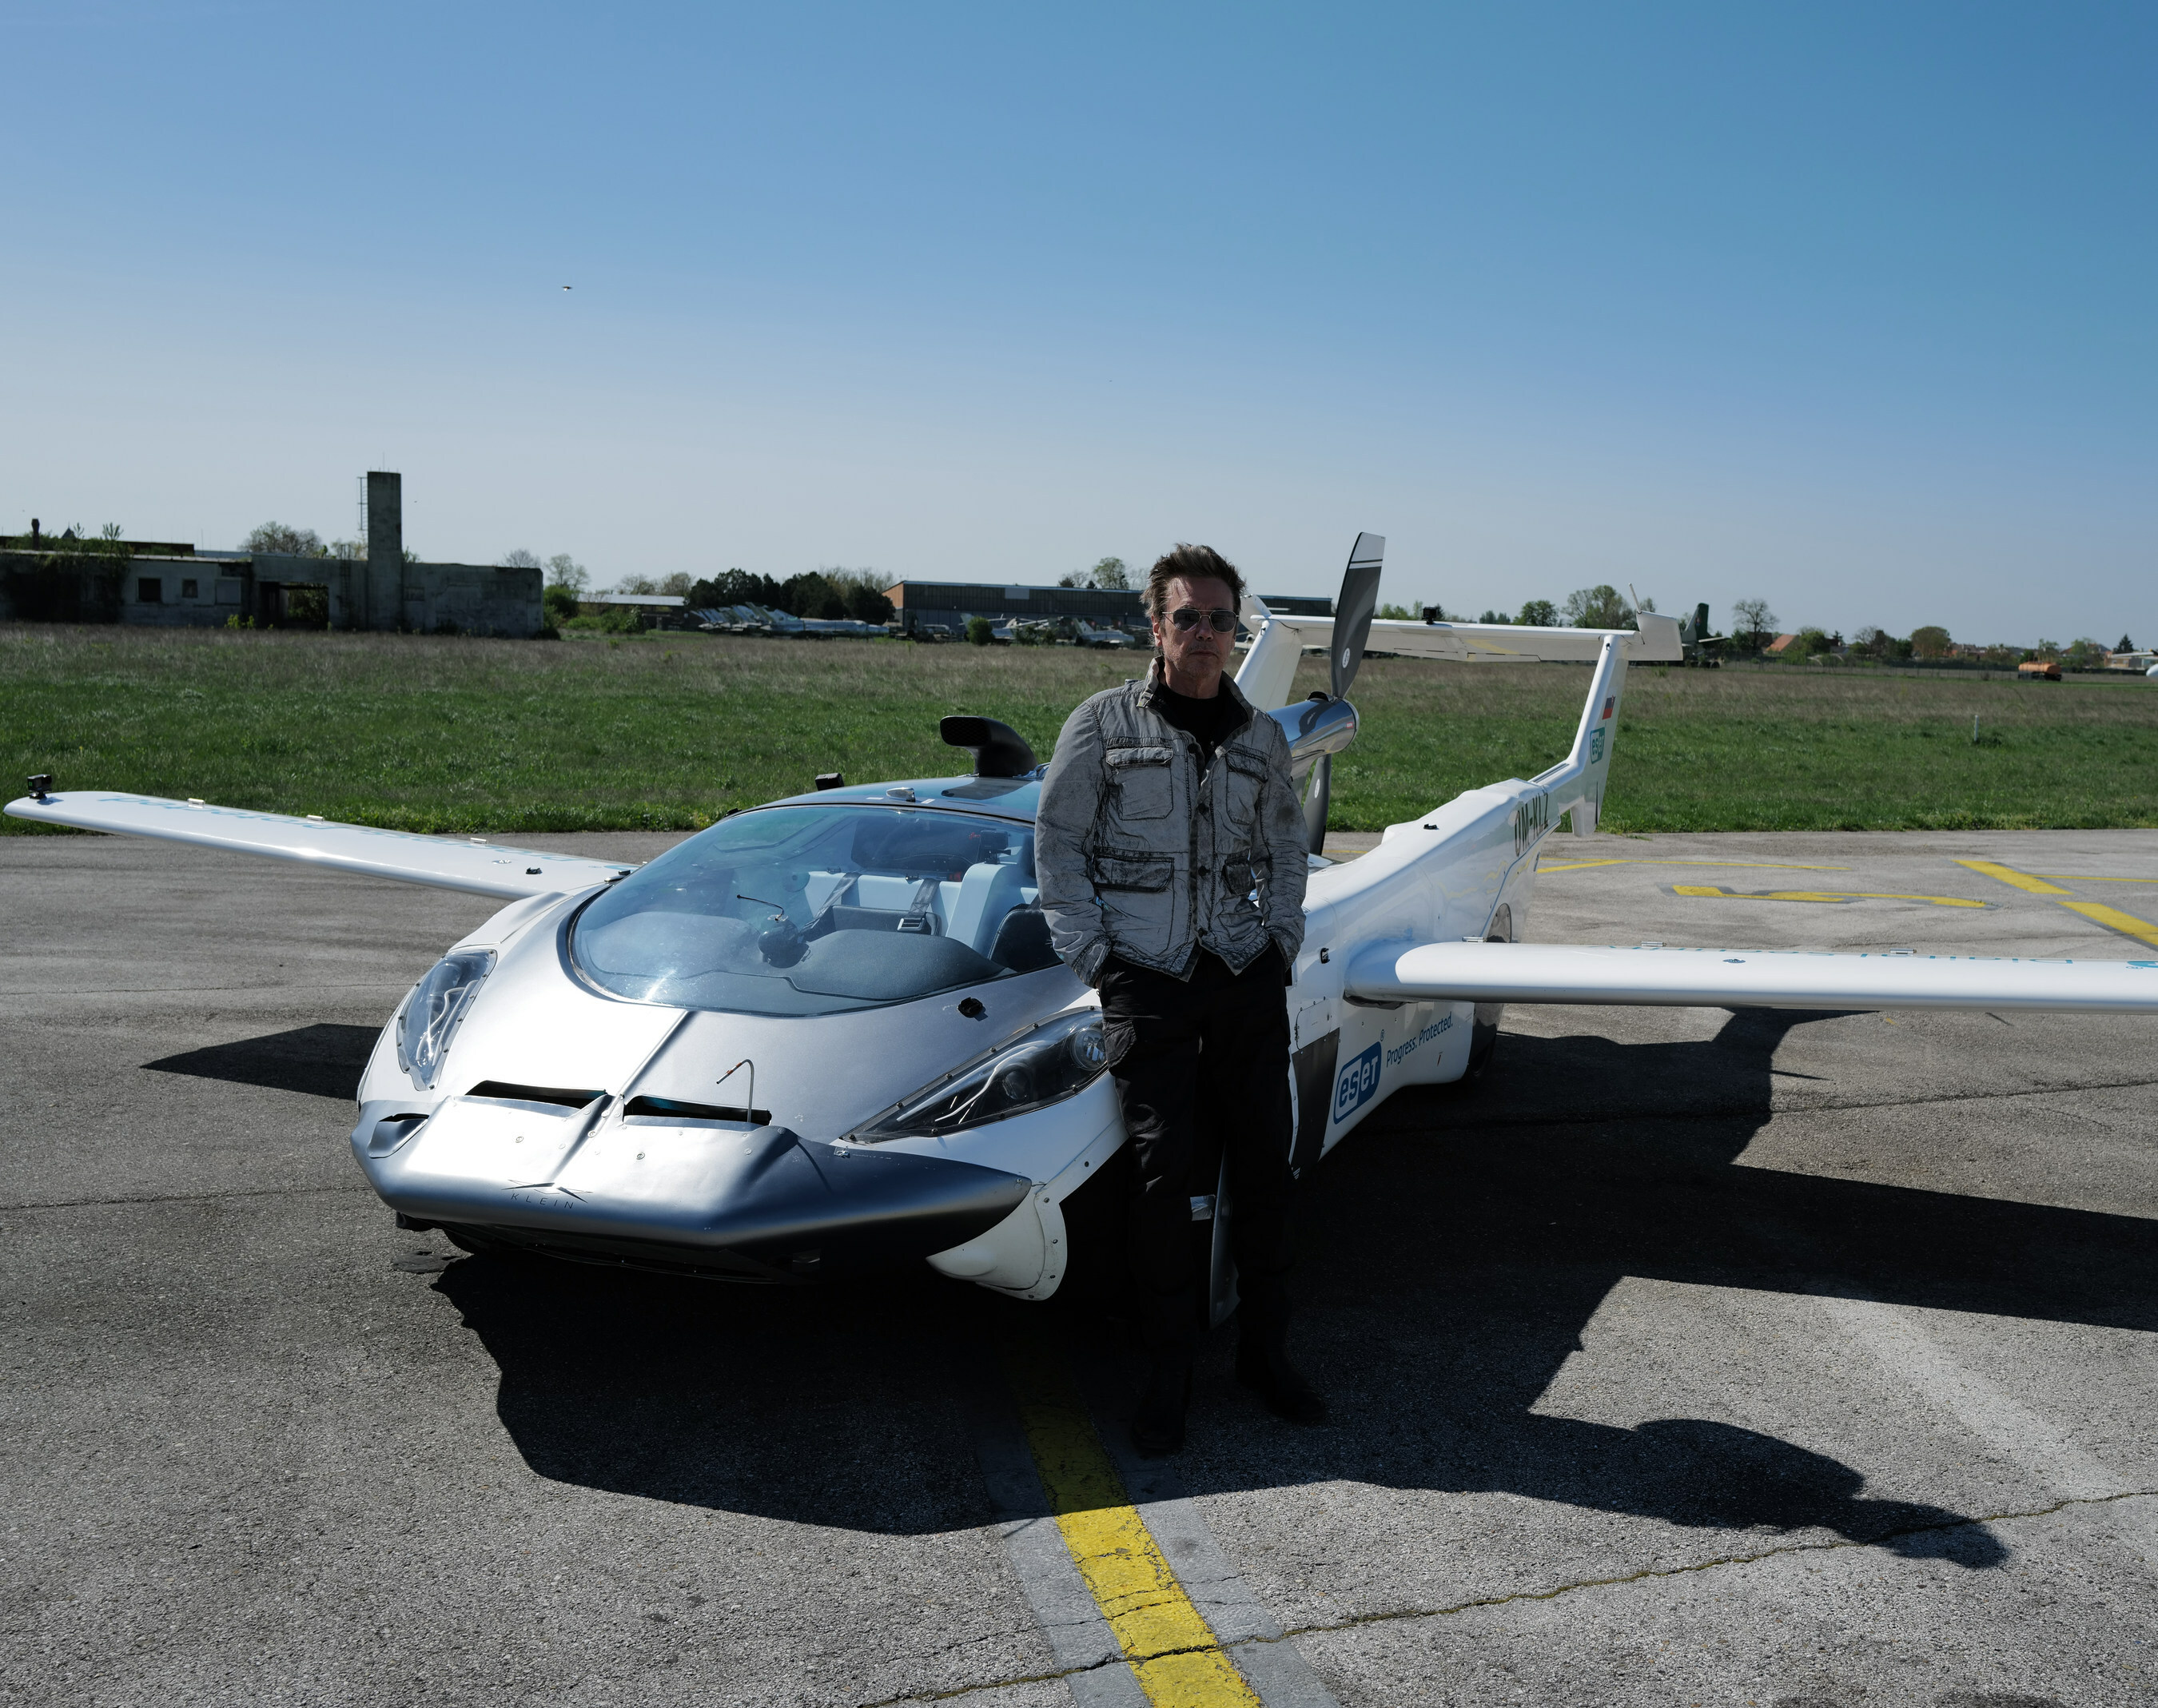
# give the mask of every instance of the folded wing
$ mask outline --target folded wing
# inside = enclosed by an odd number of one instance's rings
[[[1886,1008],[2068,1009],[2088,1012],[2158,1013],[2158,959],[2116,962],[1897,954],[1464,942],[1371,947],[1353,959],[1345,980],[1348,995],[1375,1002],[1425,998],[1489,1003],[1746,1007],[1864,1010]]]
[[[85,791],[18,799],[6,805],[7,814],[26,821],[152,839],[289,860],[326,869],[506,899],[581,890],[621,876],[634,866],[508,848],[473,839],[462,840],[138,795]]]

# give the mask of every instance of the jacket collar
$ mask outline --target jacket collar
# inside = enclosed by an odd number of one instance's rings
[[[1150,710],[1159,710],[1159,696],[1165,689],[1163,674],[1163,662],[1158,654],[1150,662],[1148,675],[1138,694],[1138,703]],[[1242,715],[1237,722],[1224,736],[1234,735],[1249,725],[1254,715],[1253,708],[1242,694],[1229,673],[1225,669],[1221,680],[1220,692],[1235,704]]]

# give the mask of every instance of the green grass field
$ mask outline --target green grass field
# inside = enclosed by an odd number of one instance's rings
[[[1129,654],[682,636],[545,643],[411,637],[0,626],[0,725],[11,778],[49,770],[65,787],[118,788],[420,830],[490,832],[701,827],[726,810],[808,788],[816,772],[837,769],[855,782],[947,773],[965,763],[934,734],[939,715],[960,710],[1004,719],[1046,754],[1070,706],[1144,667]],[[2137,679],[2034,684],[1780,666],[1706,672],[1646,667],[1629,675],[1605,827],[1623,831],[2158,826],[2158,684]],[[1566,751],[1589,679],[1584,668],[1371,660],[1356,685],[1366,733],[1336,769],[1333,827],[1370,830],[1414,815],[1471,786],[1542,770]],[[1324,684],[1313,659],[1298,690]]]

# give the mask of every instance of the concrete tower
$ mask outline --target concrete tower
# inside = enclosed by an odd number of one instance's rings
[[[364,627],[378,630],[395,629],[403,619],[404,560],[401,522],[401,476],[395,472],[370,471],[366,477],[368,529],[367,588]]]

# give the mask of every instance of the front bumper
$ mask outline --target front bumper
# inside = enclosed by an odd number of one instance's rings
[[[352,1138],[355,1155],[379,1196],[407,1217],[477,1235],[476,1242],[517,1246],[591,1261],[767,1282],[829,1279],[906,1264],[964,1243],[998,1225],[1027,1197],[1025,1178],[963,1161],[803,1138],[784,1127],[622,1116],[611,1099],[580,1110],[502,1099],[450,1098],[419,1122],[408,1105],[366,1104]]]

